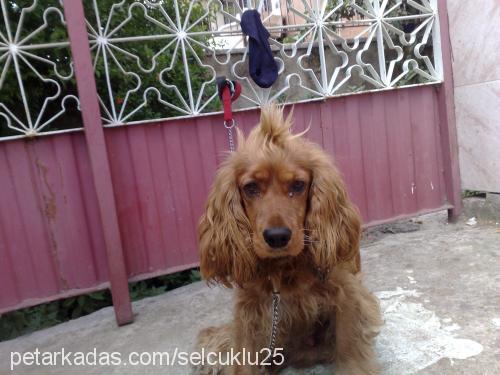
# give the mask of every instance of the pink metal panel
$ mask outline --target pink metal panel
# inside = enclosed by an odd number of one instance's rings
[[[435,207],[438,204],[443,204],[445,197],[441,195],[441,187],[437,154],[438,145],[440,140],[435,137],[434,127],[439,124],[439,120],[435,118],[434,106],[436,105],[437,99],[434,89],[430,88],[427,92],[420,90],[415,91],[411,98],[411,118],[413,148],[417,151],[414,155],[415,171],[415,189],[419,208],[422,209]]]
[[[395,106],[393,101],[386,101],[384,105],[386,113],[386,124],[389,162],[392,200],[394,211],[404,215],[418,211],[417,195],[415,194],[414,185],[415,177],[414,158],[415,150],[413,149],[410,104],[410,90],[397,90],[396,95],[397,106]]]
[[[92,175],[86,145],[82,138],[74,136],[72,139],[72,143],[76,157],[76,165],[83,202],[84,215],[87,226],[90,243],[92,249],[92,258],[94,262],[94,270],[96,277],[96,282],[101,283],[108,279],[108,267],[107,260],[102,251],[105,247],[105,242],[101,224],[100,215],[97,205],[97,197],[93,182]]]
[[[350,192],[351,197],[356,203],[362,213],[367,211],[365,175],[364,170],[364,163],[362,149],[361,127],[360,120],[360,109],[358,106],[358,96],[350,98],[342,98],[338,101],[333,101],[331,108],[325,108],[323,112],[328,114],[321,117],[330,119],[333,123],[333,128],[334,146],[333,150],[327,150],[332,155],[336,155],[335,158],[343,174]]]
[[[181,121],[177,122],[171,126],[168,123],[163,126],[163,134],[164,146],[166,149],[167,165],[169,173],[172,191],[171,192],[175,210],[174,214],[177,222],[177,226],[176,246],[179,251],[180,259],[183,263],[189,263],[189,259],[196,253],[196,242],[193,233],[193,226],[197,219],[193,215],[190,198],[189,183],[186,169],[185,152],[191,152],[191,150],[187,150],[182,146],[183,139],[181,131],[181,127],[187,124],[187,126],[195,126],[196,122],[187,120],[186,122]],[[175,259],[175,263],[179,264],[179,259]],[[170,194],[170,192],[165,192],[165,194]],[[192,152],[198,152],[193,149]]]
[[[87,249],[91,248],[88,230],[84,214],[85,211],[81,194],[70,194],[80,190],[80,180],[73,150],[73,146],[69,137],[63,137],[59,139],[51,138],[52,148],[45,150],[47,159],[43,165],[43,177],[50,181],[53,186],[58,184],[58,194],[54,194],[49,184],[42,185],[43,193],[46,198],[45,211],[53,238],[53,249],[58,255],[59,277],[62,284],[72,285],[78,289],[95,283],[94,261],[90,250],[74,252],[74,245],[77,241],[82,248]],[[57,178],[61,178],[62,183],[58,183]],[[75,212],[80,213],[75,216]]]
[[[393,210],[389,161],[388,156],[387,132],[386,127],[384,100],[389,100],[394,101],[394,94],[383,98],[376,95],[359,95],[358,110],[360,114],[360,125],[363,166],[365,186],[365,194],[366,208],[365,217],[369,220],[381,220],[393,215]],[[397,123],[390,126],[399,126]]]
[[[12,153],[5,149],[0,156],[0,161],[3,165],[0,169],[0,179],[2,182],[2,194],[0,194],[0,200],[2,209],[0,211],[0,219],[2,223],[2,229],[3,239],[5,242],[4,253],[2,257],[2,264],[5,269],[5,273],[9,275],[8,279],[12,280],[15,287],[15,293],[9,293],[10,295],[4,297],[3,292],[0,298],[3,306],[4,299],[17,302],[23,299],[30,298],[37,294],[38,285],[34,272],[26,272],[26,268],[31,271],[33,267],[30,248],[27,237],[25,234],[27,229],[23,220],[28,212],[22,212],[19,196],[21,192],[32,194],[30,190],[30,185],[19,186],[16,180],[20,181],[15,174],[15,165],[12,154],[15,153],[16,147],[9,148],[14,150]],[[24,169],[23,160],[19,158],[19,166]],[[19,192],[18,188],[23,188]]]
[[[141,272],[146,272],[151,271],[152,265],[164,266],[164,259],[162,251],[146,251],[149,249],[159,249],[163,246],[162,241],[160,223],[158,215],[153,180],[153,173],[147,140],[147,129],[144,127],[130,128],[128,135],[128,144],[130,148],[131,163],[129,167],[132,171],[135,183],[135,187],[138,211],[131,213],[137,216],[137,220],[142,230],[141,235],[143,239],[143,254],[144,268]]]
[[[31,141],[18,140],[2,143],[0,147],[0,179],[2,186],[0,197],[0,257],[0,274],[3,282],[0,295],[0,311],[23,305],[29,300],[41,301],[71,290],[94,287],[107,281],[106,260],[101,230],[95,196],[95,192],[88,167],[88,153],[85,147],[83,134],[73,133]]]

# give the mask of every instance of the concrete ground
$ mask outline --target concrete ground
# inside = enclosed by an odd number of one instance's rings
[[[493,220],[485,223],[478,219],[474,225],[466,217],[457,224],[447,224],[445,212],[418,218],[406,223],[386,226],[367,232],[362,251],[363,266],[366,283],[379,297],[384,312],[385,324],[377,342],[377,351],[385,374],[500,374],[498,359],[500,352],[498,342],[500,323],[498,284],[500,237],[499,225]],[[30,351],[50,352],[65,351],[91,353],[89,358],[92,362],[94,347],[100,360],[103,352],[119,352],[123,362],[127,362],[129,352],[169,352],[171,356],[191,349],[197,333],[201,328],[227,321],[231,315],[232,291],[209,287],[200,282],[178,289],[166,294],[134,303],[134,310],[137,315],[133,324],[119,328],[115,325],[113,310],[108,308],[72,321],[0,344],[0,374],[10,374],[11,357],[17,359],[15,352],[24,353]],[[67,361],[65,366],[18,366],[13,369],[16,374],[189,374],[189,366],[132,366],[130,362],[119,366],[68,366]],[[286,370],[285,374],[330,374],[331,370],[319,366],[306,372]],[[148,354],[143,354],[143,359],[148,361]]]

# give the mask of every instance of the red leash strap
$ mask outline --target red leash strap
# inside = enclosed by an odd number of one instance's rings
[[[241,84],[236,81],[232,81],[228,80],[224,77],[217,77],[217,85],[219,97],[222,100],[224,113],[223,115],[224,121],[224,125],[228,131],[228,135],[230,150],[234,152],[234,144],[232,134],[232,128],[236,125],[232,115],[232,102],[236,100],[240,96],[241,92]]]
[[[231,99],[231,95],[229,86],[225,86],[223,89],[222,94],[222,98],[224,114],[224,123],[225,125],[233,121],[232,114]]]
[[[218,94],[223,103],[224,115],[224,122],[226,127],[231,126],[233,121],[232,114],[232,110],[231,103],[239,97],[241,93],[241,84],[236,81],[230,81],[224,76],[217,78],[216,83],[217,81]]]

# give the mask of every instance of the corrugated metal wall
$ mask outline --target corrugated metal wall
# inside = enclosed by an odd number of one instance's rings
[[[22,140],[0,143],[0,179],[1,183],[0,206],[0,311],[16,306],[33,304],[73,289],[98,287],[108,279],[102,232],[85,141],[82,132],[27,141]]]
[[[106,252],[88,154],[83,133],[72,133],[28,141],[20,140],[0,143],[0,178],[2,189],[0,196],[0,312],[71,294],[107,286]],[[365,224],[373,224],[419,213],[450,207],[447,202],[437,95],[435,87],[424,86],[371,94],[364,94],[294,105],[295,131],[304,130],[311,122],[310,138],[319,143],[335,158],[344,175],[351,196],[362,212]],[[132,279],[139,279],[190,267],[197,264],[196,225],[217,166],[227,148],[227,134],[220,115],[158,123],[106,129],[105,133],[128,277]],[[245,132],[258,122],[259,111],[253,110],[234,114],[239,125]]]

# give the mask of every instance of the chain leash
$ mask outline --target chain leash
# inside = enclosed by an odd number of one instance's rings
[[[280,319],[279,313],[280,297],[280,293],[273,290],[272,295],[272,312],[271,310],[272,320],[270,338],[268,347],[271,358],[273,357],[273,353],[276,347],[276,341],[278,330],[279,323]],[[260,374],[267,374],[266,368],[263,364],[260,369]]]
[[[236,125],[234,118],[229,121],[224,121],[224,126],[227,130],[229,147],[230,152],[234,152],[235,151],[235,147],[233,135],[233,129]]]
[[[273,291],[272,294],[272,320],[270,340],[269,345],[269,349],[272,355],[275,349],[276,344],[276,340],[279,323],[279,311],[280,297],[280,293],[278,292]]]

